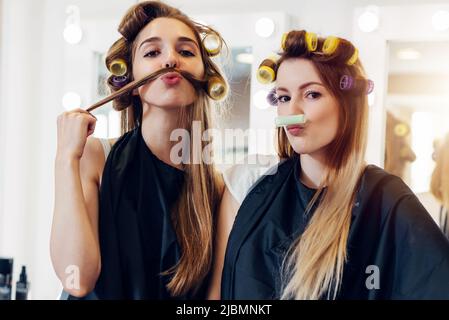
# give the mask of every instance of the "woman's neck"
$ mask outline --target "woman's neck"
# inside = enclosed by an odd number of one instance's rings
[[[142,122],[142,135],[145,142],[148,147],[155,156],[164,162],[176,168],[182,168],[182,165],[173,163],[170,156],[171,149],[175,142],[169,140],[173,130],[178,129],[178,123],[179,109],[166,109],[145,105],[143,107]]]
[[[300,179],[303,184],[310,188],[316,189],[322,184],[326,167],[325,160],[325,155],[323,151],[319,151],[312,154],[300,154],[300,162],[301,168]]]

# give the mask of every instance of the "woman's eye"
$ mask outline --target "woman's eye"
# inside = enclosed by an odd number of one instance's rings
[[[279,96],[277,99],[278,102],[280,103],[284,103],[289,101],[292,99],[288,96],[284,96],[286,95],[282,96]]]
[[[195,56],[196,55],[192,52],[188,50],[181,50],[180,53],[182,56],[191,57]]]
[[[148,52],[143,56],[146,57],[155,57],[160,54],[160,52],[156,50],[152,50]]]
[[[317,98],[321,97],[321,93],[314,91],[310,91],[306,93],[306,97],[312,99],[319,99]]]

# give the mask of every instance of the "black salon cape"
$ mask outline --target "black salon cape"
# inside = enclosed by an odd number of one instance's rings
[[[165,286],[171,278],[159,274],[176,265],[180,257],[180,249],[171,220],[171,211],[179,196],[184,182],[184,173],[158,159],[147,146],[141,134],[140,126],[121,137],[114,145],[105,165],[100,192],[99,225],[99,236],[101,256],[101,272],[94,291],[85,298],[88,299],[171,299]],[[196,298],[190,296],[180,298]]]
[[[337,299],[449,299],[449,242],[412,192],[400,179],[371,164],[365,170],[353,209],[348,242],[348,260],[345,266],[341,288]],[[304,186],[299,180],[299,156],[297,155],[279,164],[276,174],[263,176],[248,193],[239,210],[228,241],[222,277],[221,299],[279,299],[281,290],[280,269],[285,253],[295,238],[303,232],[308,220],[303,214],[304,210],[315,191]],[[376,273],[370,266],[378,266],[379,276],[379,289],[375,289],[376,284],[373,278],[367,278]]]

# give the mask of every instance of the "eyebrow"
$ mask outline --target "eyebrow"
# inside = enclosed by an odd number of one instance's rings
[[[321,83],[317,82],[308,82],[303,84],[297,89],[302,90],[307,87],[313,85],[319,85],[323,87],[325,86]],[[283,87],[280,87],[276,88],[276,90],[289,91],[285,88]]]
[[[159,37],[153,37],[145,39],[141,44],[140,44],[138,49],[139,49],[146,43],[160,42],[163,40]],[[178,42],[185,42],[194,44],[198,49],[199,50],[198,44],[193,40],[190,38],[182,36],[177,39]]]

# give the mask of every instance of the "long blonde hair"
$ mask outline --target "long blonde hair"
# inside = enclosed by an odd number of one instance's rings
[[[339,103],[339,125],[336,136],[327,148],[327,172],[315,195],[309,204],[306,211],[310,210],[315,202],[320,201],[303,234],[294,243],[285,258],[283,272],[284,285],[281,299],[305,299],[336,298],[341,284],[344,266],[347,258],[347,243],[353,206],[360,178],[366,166],[364,158],[366,148],[368,109],[367,98],[363,88],[358,92],[350,94],[341,90],[339,85],[342,75],[348,75],[356,79],[364,79],[364,71],[359,61],[350,66],[344,63],[355,49],[349,41],[339,39],[345,46],[340,45],[333,55],[327,56],[319,54],[325,39],[318,38],[318,53],[312,53],[307,50],[304,31],[291,31],[288,35],[278,66],[287,59],[302,58],[310,60],[314,65],[323,83]],[[282,127],[278,131],[278,153],[281,158],[288,158],[295,154]]]
[[[432,174],[431,183],[431,192],[440,203],[447,209],[449,209],[449,134],[447,134],[442,142],[438,146],[436,152],[436,165]]]
[[[174,208],[172,218],[181,250],[181,256],[178,264],[163,273],[173,275],[167,287],[173,296],[178,296],[197,291],[211,268],[212,260],[214,221],[214,213],[217,209],[223,189],[223,183],[221,177],[215,169],[214,165],[201,162],[197,164],[184,164],[185,180],[182,192]],[[174,18],[186,24],[193,32],[199,45],[204,66],[206,77],[216,76],[225,81],[224,77],[217,66],[208,55],[202,43],[200,35],[204,33],[213,33],[221,38],[218,32],[208,27],[194,22],[179,10],[157,1],[145,1],[131,7],[125,15],[120,24],[119,31],[123,36],[112,45],[106,58],[107,67],[114,59],[123,59],[128,66],[127,76],[130,82],[132,78],[132,54],[135,37],[152,20],[161,17]],[[187,130],[192,137],[192,125],[195,120],[201,123],[201,137],[203,132],[213,127],[213,118],[211,102],[204,91],[199,91],[193,104],[180,109],[178,121],[179,127]],[[142,104],[139,97],[128,94],[114,101],[113,105],[116,110],[121,112],[122,134],[141,124],[142,110]],[[202,151],[209,142],[201,141],[202,149],[195,149],[191,137],[190,142],[190,159],[202,159]],[[112,91],[116,91],[120,87],[115,86],[111,76],[107,81]]]

